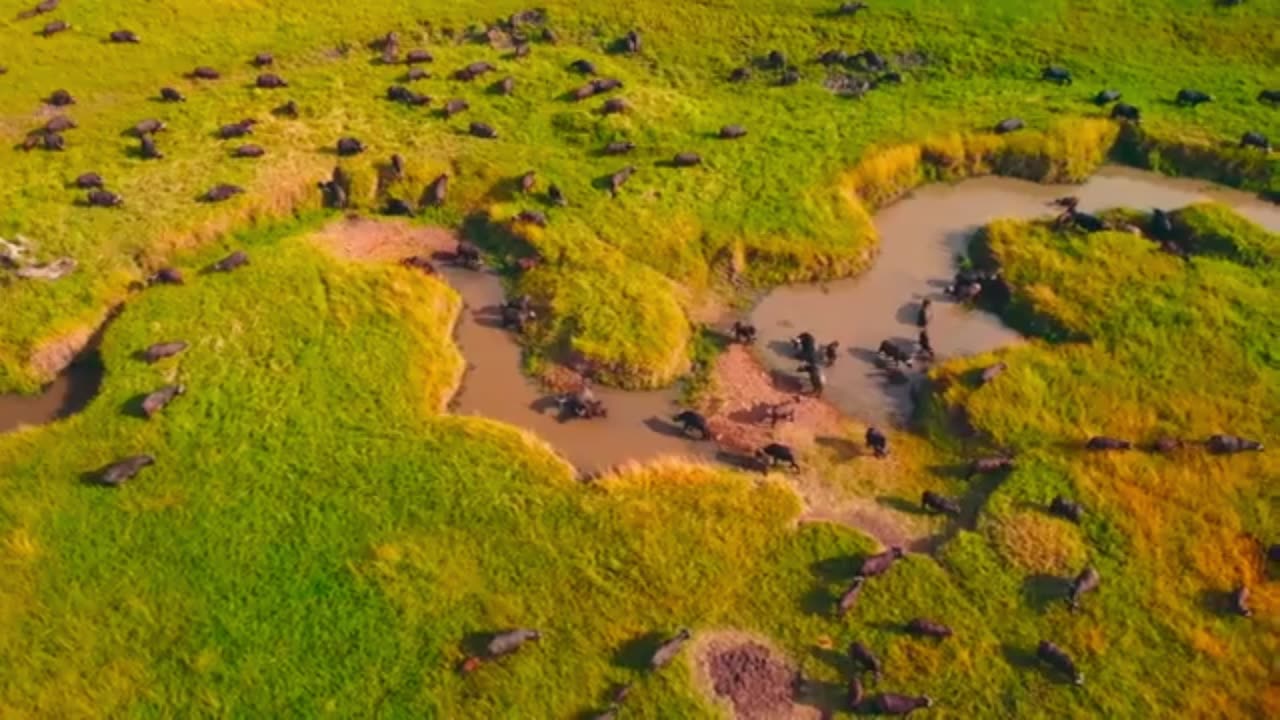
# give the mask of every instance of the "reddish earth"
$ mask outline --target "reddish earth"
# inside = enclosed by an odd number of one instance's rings
[[[366,261],[398,261],[410,256],[419,255],[429,256],[437,252],[451,252],[456,248],[458,239],[452,231],[440,227],[416,226],[403,221],[351,217],[331,224],[318,234],[318,238],[324,246],[343,258]]]
[[[707,691],[730,708],[732,717],[742,720],[797,720],[820,717],[819,708],[800,704],[796,696],[799,674],[782,654],[761,641],[741,633],[728,632],[713,634],[700,640],[701,647],[696,660],[699,679]]]

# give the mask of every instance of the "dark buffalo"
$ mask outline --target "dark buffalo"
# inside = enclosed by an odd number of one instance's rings
[[[572,62],[568,67],[572,70],[583,74],[592,75],[596,74],[596,68],[593,63],[585,59],[579,59]]]
[[[919,709],[930,708],[933,704],[933,700],[928,696],[910,696],[892,693],[883,693],[872,698],[869,704],[873,712],[883,715],[906,716]]]
[[[770,443],[756,451],[755,457],[763,463],[766,470],[781,464],[785,465],[794,471],[799,471],[800,467],[796,461],[794,453],[790,447],[777,443]]]
[[[869,556],[861,563],[856,575],[864,577],[873,577],[881,575],[888,571],[897,560],[901,559],[904,555],[903,548],[895,546],[884,552]]]
[[[76,178],[74,182],[77,188],[86,189],[100,189],[104,187],[104,180],[98,173],[89,172],[81,175]]]
[[[469,126],[469,133],[474,137],[485,139],[494,139],[498,137],[497,131],[491,126],[482,122],[472,122]]]
[[[817,358],[817,346],[815,337],[810,332],[802,332],[790,340],[791,344],[795,352],[797,357],[807,362],[816,362]]]
[[[1268,137],[1260,133],[1251,131],[1243,134],[1240,143],[1240,148],[1251,147],[1260,149],[1264,151],[1270,151],[1271,148]]]
[[[737,83],[744,82],[750,78],[752,73],[750,68],[744,66],[736,68],[729,73],[728,80],[731,82]]]
[[[864,645],[859,642],[852,642],[849,648],[848,655],[856,673],[871,672],[874,678],[878,680],[882,670],[882,665],[878,658]]]
[[[152,118],[140,121],[131,128],[131,132],[135,137],[139,137],[164,131],[167,127],[163,121]]]
[[[985,475],[1009,471],[1015,468],[1015,462],[1011,457],[999,456],[997,457],[990,457],[978,458],[971,461],[967,469],[966,480],[970,480],[974,475],[981,474]]]
[[[836,49],[824,51],[818,58],[818,62],[823,65],[841,65],[847,62],[849,58],[848,53],[842,50]]]
[[[412,82],[425,79],[430,77],[430,73],[425,69],[417,67],[413,67],[408,70],[404,76],[406,81]]]
[[[1106,229],[1106,225],[1103,220],[1095,215],[1072,209],[1068,211],[1060,218],[1060,222],[1069,223],[1089,233],[1098,232]]]
[[[291,100],[275,108],[271,111],[273,115],[280,117],[291,118],[297,118],[299,115],[299,109],[295,101]]]
[[[1184,443],[1179,439],[1170,437],[1160,437],[1150,445],[1150,450],[1156,452],[1166,454],[1171,453],[1182,448]]]
[[[51,151],[63,151],[65,148],[65,139],[60,133],[46,132],[40,136],[41,145],[44,150]]]
[[[70,105],[75,104],[75,99],[66,89],[59,89],[52,92],[46,100],[47,104],[57,107],[64,107]]]
[[[350,194],[350,179],[340,167],[335,167],[330,180],[318,183],[323,195],[324,206],[331,209],[343,209],[347,207]]]
[[[832,341],[832,342],[821,345],[819,349],[819,354],[824,364],[828,367],[833,367],[838,357],[840,345],[839,341]]]
[[[199,66],[192,70],[189,76],[194,79],[211,80],[215,80],[221,77],[220,73],[216,70],[207,66]]]
[[[157,271],[148,278],[148,284],[153,285],[160,284],[183,285],[184,281],[183,274],[177,268],[165,267]]]
[[[604,78],[596,78],[590,81],[590,85],[594,94],[600,94],[620,88],[624,85],[620,79],[606,77]]]
[[[1112,109],[1110,116],[1113,119],[1126,120],[1134,122],[1140,122],[1141,118],[1141,112],[1136,106],[1126,103],[1117,103]]]
[[[58,20],[46,24],[42,29],[40,34],[46,38],[66,31],[71,28],[70,24],[65,21]]]
[[[849,711],[855,713],[861,710],[865,695],[860,677],[855,675],[848,681],[845,703],[845,708]]]
[[[420,200],[420,204],[424,206],[439,207],[445,203],[447,197],[449,181],[449,176],[446,174],[442,174],[437,177],[426,187]]]
[[[109,33],[109,39],[112,43],[125,44],[135,44],[140,43],[140,38],[135,32],[128,30],[116,30]]]
[[[797,84],[801,79],[801,75],[797,69],[789,68],[782,73],[779,77],[778,82],[779,86],[788,86]]]
[[[270,53],[263,52],[255,55],[251,62],[252,65],[259,68],[274,65],[274,56]]]
[[[523,174],[518,180],[518,185],[522,193],[527,194],[531,193],[534,189],[536,184],[536,171],[530,171]]]
[[[1231,454],[1248,451],[1263,451],[1263,446],[1261,442],[1249,440],[1234,435],[1218,434],[1208,438],[1206,445],[1210,452],[1217,454]]]
[[[152,345],[143,351],[143,357],[146,362],[150,363],[154,363],[166,358],[174,356],[182,352],[189,346],[185,341],[172,341]]]
[[[638,53],[641,48],[641,37],[638,31],[632,29],[622,38],[618,42],[618,49],[622,52],[630,54]]]
[[[336,144],[336,151],[339,156],[353,156],[361,153],[366,149],[361,141],[353,137],[345,137],[338,140]]]
[[[836,14],[842,16],[853,16],[861,11],[869,9],[869,5],[865,2],[856,1],[858,2],[844,2],[836,9]]]
[[[601,107],[600,112],[605,115],[626,113],[629,109],[629,105],[624,98],[614,97],[607,100]]]
[[[276,89],[288,87],[288,83],[280,76],[272,73],[265,73],[258,76],[255,83],[257,88],[264,89]]]
[[[483,260],[479,248],[470,242],[462,241],[457,244],[454,254],[454,263],[472,270],[478,270],[483,267]]]
[[[418,270],[428,275],[437,275],[436,267],[429,257],[421,256],[410,256],[401,260],[401,265],[405,267]]]
[[[1212,96],[1199,90],[1191,89],[1182,89],[1177,94],[1175,99],[1176,105],[1194,107],[1213,100]]]
[[[469,104],[466,100],[454,98],[448,101],[443,108],[443,115],[448,118],[465,111],[470,108]]]
[[[229,184],[222,183],[216,185],[207,191],[201,198],[204,202],[214,203],[226,201],[237,195],[244,193],[244,189],[238,186]]]
[[[672,420],[680,425],[684,434],[702,440],[709,440],[714,438],[707,419],[703,415],[691,410],[685,410],[675,416]]]
[[[1170,240],[1174,233],[1174,226],[1170,214],[1158,208],[1153,210],[1150,223],[1150,232],[1152,236],[1158,240]]]
[[[123,459],[107,467],[101,474],[98,479],[99,484],[116,487],[133,478],[143,469],[155,464],[155,458],[149,455],[138,455]]]
[[[123,204],[123,199],[117,194],[104,190],[95,190],[88,193],[87,200],[88,205],[95,207],[115,207]]]
[[[57,9],[60,4],[60,0],[43,0],[27,13],[23,16],[29,17],[52,12]]]
[[[253,119],[245,119],[238,122],[222,126],[218,132],[218,136],[222,139],[230,139],[242,137],[246,135],[252,134],[252,128],[258,122]]]
[[[806,374],[809,381],[812,394],[815,397],[821,397],[825,389],[826,379],[824,374],[818,364],[812,362],[808,362],[800,366],[797,371]]]
[[[1094,436],[1089,439],[1086,444],[1086,449],[1097,451],[1128,450],[1132,448],[1132,442],[1105,436]]]
[[[649,664],[651,669],[657,670],[669,664],[679,653],[682,648],[691,637],[691,631],[687,629],[682,629],[674,636],[661,644],[652,657]]]
[[[838,601],[837,608],[837,617],[843,617],[855,606],[863,586],[866,580],[864,577],[859,576],[854,578],[850,584],[841,595]]]
[[[923,329],[918,334],[919,355],[927,361],[932,361],[935,356],[935,351],[933,347],[927,330]]]
[[[904,365],[909,368],[912,367],[912,357],[909,351],[899,346],[890,340],[883,340],[879,347],[878,354],[882,357],[891,360],[896,364]]]
[[[635,149],[634,143],[626,141],[615,141],[606,145],[603,151],[604,155],[619,155],[626,154]]]
[[[918,327],[923,328],[927,327],[931,318],[931,310],[932,300],[927,298],[923,300],[917,313],[916,323]]]
[[[1105,89],[1098,92],[1094,99],[1095,104],[1101,106],[1117,101],[1121,98],[1121,93],[1118,91],[1109,89]]]
[[[1272,562],[1280,562],[1280,543],[1278,543],[1270,546],[1267,551],[1267,559]]]
[[[1280,104],[1280,89],[1263,89],[1257,97],[1258,101],[1271,104]]]
[[[746,324],[739,321],[735,321],[731,329],[734,341],[746,345],[754,344],[757,336],[757,330],[754,325]]]
[[[994,128],[995,134],[1004,134],[1023,129],[1025,125],[1024,121],[1018,118],[1009,118],[999,122]]]
[[[413,207],[407,202],[400,198],[390,197],[387,200],[383,208],[383,214],[390,216],[411,216],[415,213]]]
[[[864,440],[868,448],[872,450],[875,457],[882,458],[888,456],[888,440],[884,433],[874,426],[870,426],[866,431]]]
[[[719,137],[722,139],[738,139],[746,136],[747,132],[746,128],[740,125],[728,125],[721,128],[719,132]]]
[[[983,370],[980,377],[981,384],[984,385],[992,381],[1008,369],[1006,362],[1001,362],[988,367]]]
[[[462,81],[470,81],[487,73],[496,71],[496,67],[485,61],[478,61],[470,64],[454,73],[455,79]]]
[[[1073,83],[1071,73],[1066,68],[1055,66],[1050,66],[1043,69],[1041,75],[1041,79],[1061,85],[1070,85]]]
[[[581,391],[561,396],[556,399],[562,421],[573,418],[586,419],[608,418],[608,412],[602,401],[596,399],[588,388]]]
[[[1232,612],[1243,617],[1249,617],[1253,614],[1252,610],[1249,606],[1249,589],[1243,584],[1234,589],[1229,595],[1228,599],[1230,608]]]
[[[393,85],[388,88],[387,93],[387,99],[396,102],[401,102],[408,105],[415,105],[417,106],[429,104],[430,100],[429,96],[421,95],[402,85]]]
[[[1037,647],[1036,655],[1040,660],[1054,669],[1068,676],[1075,685],[1083,685],[1083,676],[1069,656],[1060,647],[1049,641],[1041,641]]]
[[[567,205],[567,199],[559,187],[552,183],[548,188],[548,198],[552,205],[563,207]]]
[[[497,93],[503,95],[510,95],[514,92],[515,80],[512,76],[507,76],[495,84],[494,88]]]
[[[516,217],[516,222],[528,223],[545,228],[548,224],[547,216],[542,212],[535,210],[526,209],[521,211]]]
[[[1067,599],[1071,610],[1078,610],[1081,598],[1086,594],[1094,591],[1099,587],[1101,579],[1097,570],[1091,566],[1083,569],[1071,582]]]
[[[504,303],[502,307],[502,323],[504,328],[510,329],[519,334],[523,334],[528,323],[536,318],[536,313],[531,306],[530,297],[526,295]]]
[[[244,251],[236,251],[211,266],[213,270],[219,272],[230,272],[249,264],[249,259],[247,255]]]
[[[921,502],[923,508],[939,513],[958,517],[961,513],[961,508],[958,502],[934,492],[925,490],[922,495]]]
[[[771,50],[760,63],[763,68],[777,70],[782,69],[786,66],[787,62],[786,56],[781,51],[775,50]]]
[[[407,64],[417,64],[434,62],[433,56],[428,50],[422,49],[415,49],[410,51],[406,54],[404,62]]]
[[[158,149],[155,139],[150,135],[142,135],[139,140],[139,156],[144,159],[160,159],[164,157],[163,153]]]
[[[265,155],[265,149],[259,145],[251,144],[247,144],[235,148],[232,153],[233,157],[240,158],[258,158]]]
[[[923,618],[915,618],[908,622],[904,629],[909,633],[918,636],[940,639],[944,639],[953,635],[952,629],[941,623],[931,620]]]
[[[1060,495],[1053,498],[1048,507],[1049,514],[1065,519],[1074,523],[1079,523],[1082,519],[1084,510],[1080,503],[1069,500]]]
[[[171,87],[164,87],[160,89],[159,96],[162,101],[167,102],[184,102],[186,99],[182,93],[176,89]]]
[[[615,195],[620,189],[630,178],[634,173],[636,169],[634,166],[628,166],[611,175],[608,181],[610,192]]]
[[[141,406],[143,413],[149,419],[162,410],[177,397],[185,393],[186,389],[184,385],[178,384],[165,386],[147,395],[144,399]]]

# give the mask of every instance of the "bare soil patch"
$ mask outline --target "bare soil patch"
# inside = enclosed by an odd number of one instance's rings
[[[785,656],[761,639],[740,632],[718,632],[701,637],[696,657],[697,673],[700,684],[715,700],[726,705],[735,719],[742,720],[806,720],[823,716],[818,708],[799,704],[796,695],[798,672]]]
[[[95,327],[86,325],[44,343],[33,352],[29,362],[30,368],[34,375],[43,380],[50,380],[67,368],[77,356],[87,348],[95,334]]]
[[[455,249],[459,239],[453,231],[435,226],[418,226],[399,220],[374,219],[359,217],[349,217],[330,224],[316,236],[322,245],[341,258],[369,262],[398,261],[410,256],[419,255],[430,256],[434,253],[452,253]]]

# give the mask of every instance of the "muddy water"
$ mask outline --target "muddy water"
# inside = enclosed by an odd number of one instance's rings
[[[8,432],[23,426],[36,426],[75,414],[84,409],[97,393],[103,377],[104,369],[100,359],[95,352],[90,352],[72,364],[38,395],[33,396],[11,395],[0,395],[0,433]]]
[[[951,185],[928,185],[878,213],[874,221],[882,239],[881,250],[872,268],[860,277],[848,281],[783,287],[768,294],[751,314],[759,330],[763,360],[773,368],[793,373],[798,365],[786,341],[804,330],[813,333],[820,342],[840,341],[842,350],[835,366],[827,371],[826,397],[847,414],[870,422],[901,425],[909,420],[913,408],[912,395],[922,379],[918,368],[909,372],[906,384],[891,384],[874,361],[877,347],[887,338],[913,347],[919,335],[915,319],[922,299],[933,299],[933,315],[928,332],[939,358],[992,351],[1020,340],[1019,335],[988,313],[967,310],[949,301],[942,290],[954,278],[956,255],[964,253],[972,233],[985,223],[1000,218],[1033,218],[1051,214],[1050,199],[1066,195],[1079,196],[1084,212],[1117,207],[1174,209],[1206,198],[1224,202],[1260,225],[1280,232],[1280,209],[1253,196],[1195,180],[1171,179],[1140,171],[1116,167],[1104,169],[1083,185],[1042,185],[1008,178],[978,178]]]
[[[501,327],[497,313],[504,296],[500,281],[493,275],[457,269],[443,269],[446,278],[466,303],[456,329],[456,338],[468,365],[463,385],[451,404],[451,411],[463,415],[482,415],[530,430],[550,444],[584,475],[594,475],[631,460],[647,460],[659,456],[709,457],[714,450],[706,443],[694,443],[682,437],[668,421],[678,410],[675,391],[633,392],[597,387],[592,390],[608,409],[608,418],[560,422],[553,397],[521,373],[521,351],[510,332]]]

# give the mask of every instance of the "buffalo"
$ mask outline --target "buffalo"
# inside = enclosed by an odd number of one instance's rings
[[[337,141],[336,146],[337,155],[346,157],[357,155],[364,151],[365,147],[361,141],[353,137],[343,137]]]
[[[296,119],[299,115],[299,110],[295,101],[290,100],[285,103],[273,109],[272,114],[279,117],[292,118]]]
[[[98,477],[98,483],[106,486],[117,487],[136,476],[143,469],[156,463],[153,456],[143,454],[129,457],[112,464],[105,469]]]
[[[908,622],[905,628],[906,632],[914,635],[939,639],[944,639],[953,635],[952,629],[944,624],[931,620],[923,618],[915,618]]]
[[[167,127],[163,121],[152,118],[140,121],[131,128],[131,132],[135,137],[139,137],[164,131]]]
[[[790,340],[793,348],[799,358],[807,362],[817,362],[817,346],[815,337],[810,332],[802,332]]]
[[[65,21],[58,20],[46,24],[42,29],[40,33],[43,37],[49,37],[66,31],[70,29],[70,24]]]
[[[865,442],[868,448],[872,450],[875,457],[882,458],[888,456],[888,440],[884,433],[874,426],[870,426],[865,433]]]
[[[726,125],[721,128],[719,132],[719,137],[722,139],[738,139],[746,136],[747,132],[746,128],[740,125]]]
[[[607,418],[608,412],[602,401],[596,399],[589,389],[585,388],[578,392],[561,396],[556,399],[560,412],[561,419],[568,419],[572,418],[587,419]]]
[[[415,213],[413,207],[407,202],[399,198],[391,197],[386,200],[383,210],[383,214],[390,216],[411,216]]]
[[[135,32],[128,30],[116,30],[109,34],[109,42],[123,44],[135,44],[140,43],[140,38]]]
[[[1025,128],[1025,122],[1019,118],[1008,118],[999,122],[994,128],[995,134],[1005,134]]]
[[[1126,103],[1117,103],[1112,109],[1110,116],[1113,119],[1126,120],[1134,122],[1140,122],[1141,118],[1141,112],[1136,106]]]
[[[904,365],[909,368],[912,367],[912,357],[910,352],[900,347],[891,340],[883,340],[879,347],[878,353],[881,357],[889,359],[893,361],[895,365]]]
[[[1068,676],[1075,685],[1083,685],[1083,676],[1067,653],[1055,644],[1047,640],[1039,642],[1036,652],[1038,659],[1054,669]]]
[[[731,329],[734,341],[746,345],[754,344],[757,336],[757,330],[755,326],[750,324],[746,324],[740,321],[735,321]]]
[[[249,259],[247,254],[243,251],[236,251],[212,265],[212,270],[218,272],[230,272],[249,264]]]
[[[1089,233],[1099,232],[1107,228],[1102,219],[1094,215],[1082,212],[1071,208],[1058,219],[1059,224],[1071,224]]]
[[[1015,462],[1012,458],[1004,456],[991,457],[977,458],[971,461],[967,469],[966,480],[970,480],[975,474],[983,474],[983,475],[1009,471],[1015,467]]]
[[[237,158],[258,158],[264,156],[266,151],[263,147],[253,144],[246,144],[238,147],[233,150],[232,155]]]
[[[219,129],[218,134],[219,138],[224,139],[230,139],[242,137],[246,135],[252,134],[252,127],[258,122],[253,119],[245,119],[235,123],[224,125]]]
[[[895,562],[904,556],[903,548],[895,546],[884,552],[872,555],[864,559],[855,575],[865,577],[873,577],[881,575],[889,570]]]
[[[472,122],[469,126],[469,133],[474,137],[485,139],[493,139],[498,137],[497,131],[491,126],[482,122]]]
[[[534,190],[536,182],[536,171],[529,171],[520,176],[517,183],[522,193],[527,194],[531,193]]]
[[[921,328],[927,327],[931,318],[931,310],[932,300],[926,298],[922,301],[917,313],[916,322],[917,326]]]
[[[1080,600],[1086,594],[1094,591],[1099,587],[1101,579],[1100,575],[1094,567],[1085,567],[1071,582],[1067,599],[1071,610],[1079,610]]]
[[[204,202],[213,203],[222,202],[228,200],[237,195],[244,193],[244,189],[238,186],[224,183],[216,185],[207,191],[201,198]]]
[[[837,616],[842,617],[848,613],[855,605],[865,582],[865,577],[859,576],[854,578],[850,584],[841,595],[838,601],[837,608]]]
[[[1189,106],[1194,107],[1206,102],[1210,102],[1214,99],[1211,95],[1195,89],[1181,89],[1177,94],[1175,100],[1177,105],[1185,107]]]
[[[935,356],[935,351],[932,345],[930,337],[926,329],[922,329],[919,333],[918,337],[919,353],[926,361],[932,361]]]
[[[1174,226],[1170,214],[1158,208],[1153,210],[1150,223],[1150,231],[1153,237],[1159,240],[1170,240],[1174,233]]]
[[[684,434],[692,437],[696,435],[697,439],[706,440],[712,439],[713,435],[707,420],[703,415],[691,410],[685,410],[675,416],[672,420],[680,425]]]
[[[907,716],[916,710],[931,707],[934,701],[928,696],[910,696],[892,693],[884,693],[871,698],[870,705],[873,712],[884,715]]]
[[[47,104],[57,107],[63,107],[74,104],[76,102],[73,96],[66,89],[59,89],[52,92],[46,100]]]
[[[693,167],[701,164],[702,160],[701,156],[696,153],[690,152],[683,152],[675,155],[672,162],[673,167]]]
[[[394,85],[389,87],[386,94],[388,100],[395,102],[401,102],[408,105],[415,105],[417,106],[429,104],[430,100],[428,96],[418,94],[406,87],[401,85]]]
[[[929,510],[939,513],[958,517],[961,513],[961,508],[958,502],[934,492],[927,490],[923,492],[921,502],[923,508]]]
[[[748,80],[751,76],[751,69],[747,67],[738,67],[731,71],[728,77],[729,82],[739,83]]]
[[[857,712],[861,709],[862,703],[865,697],[864,691],[860,677],[855,675],[848,682],[845,702],[846,702],[845,708],[851,712]]]
[[[147,418],[151,418],[162,410],[177,397],[185,393],[186,389],[184,385],[174,384],[165,386],[149,394],[143,399],[141,407],[144,414]]]
[[[52,12],[58,8],[61,0],[42,0],[30,11],[19,17],[29,17]]]
[[[150,346],[143,351],[143,359],[149,363],[155,363],[160,360],[174,356],[184,351],[189,345],[184,341],[169,341],[171,342],[158,343]]]
[[[593,63],[585,59],[578,59],[569,64],[569,68],[574,71],[581,73],[581,74],[592,75],[596,74],[596,68]]]
[[[616,195],[620,189],[630,178],[637,169],[633,166],[627,166],[611,175],[608,180],[609,189],[612,194]]]
[[[842,16],[853,16],[863,10],[869,9],[869,5],[864,2],[857,1],[855,2],[844,2],[836,9],[836,14]]]
[[[1077,502],[1069,500],[1060,495],[1054,497],[1048,506],[1048,510],[1049,514],[1062,518],[1074,523],[1079,523],[1083,516],[1083,507]]]
[[[274,56],[270,53],[263,52],[255,55],[251,62],[252,65],[259,68],[274,65]]]
[[[628,111],[630,106],[624,98],[618,97],[614,97],[607,100],[601,107],[601,113],[605,115],[624,113]]]
[[[782,402],[768,405],[765,410],[765,420],[769,423],[771,427],[776,427],[779,422],[794,422],[796,414],[796,409],[794,403]],[[797,395],[796,399],[798,402],[799,398]]]
[[[426,187],[419,203],[424,206],[439,207],[445,203],[447,195],[449,182],[449,176],[446,174],[442,174],[437,177]]]
[[[276,89],[288,87],[288,83],[281,77],[273,73],[266,73],[258,75],[256,79],[255,84],[257,88],[264,89]]]
[[[553,184],[548,187],[548,198],[552,205],[562,207],[567,205],[567,199],[560,188],[554,184]]]
[[[478,270],[483,266],[483,262],[479,248],[470,242],[463,241],[458,243],[455,249],[454,256],[455,263],[463,267],[474,270]]]
[[[691,637],[691,631],[687,629],[681,629],[676,635],[662,643],[652,656],[649,664],[651,669],[657,670],[669,664],[679,653],[682,648]]]
[[[154,139],[151,135],[142,135],[139,140],[139,156],[144,159],[160,159],[164,157],[163,153],[159,150]]]
[[[630,54],[634,54],[639,52],[641,48],[641,37],[637,30],[631,30],[622,38],[618,42],[618,49],[622,52]]]
[[[851,662],[856,672],[871,672],[874,679],[879,679],[882,669],[882,665],[878,658],[863,644],[855,641],[849,647],[848,654]]]
[[[415,49],[410,51],[406,54],[404,62],[407,64],[416,64],[433,62],[434,58],[428,50],[422,49]]]
[[[400,264],[405,267],[413,269],[419,270],[428,275],[436,275],[437,271],[434,264],[429,257],[421,256],[410,256],[401,260]]]
[[[1260,149],[1264,151],[1270,151],[1271,148],[1268,137],[1258,132],[1251,131],[1243,134],[1240,143],[1240,148],[1251,147]]]
[[[1257,97],[1257,101],[1272,104],[1280,103],[1280,89],[1263,89]]]
[[[1119,91],[1108,89],[1104,89],[1096,94],[1094,98],[1094,103],[1100,106],[1115,102],[1121,98],[1121,94]]]
[[[470,109],[469,103],[465,100],[456,98],[447,101],[442,111],[445,118],[449,118],[455,115]]]
[[[544,228],[548,226],[548,220],[545,214],[541,211],[525,209],[521,211],[516,217],[517,222],[529,223]]]
[[[350,194],[350,179],[340,167],[335,167],[330,180],[318,183],[323,195],[324,206],[333,209],[342,209],[347,207]]]
[[[184,285],[184,277],[180,270],[170,267],[165,267],[157,271],[148,278],[148,285],[164,284],[179,285]]]
[[[207,66],[199,66],[192,70],[189,76],[194,79],[209,80],[215,80],[221,77],[220,73],[216,70]]]
[[[778,82],[779,86],[788,86],[797,84],[802,79],[799,71],[793,68],[789,68],[782,73],[779,77]]]
[[[461,81],[470,81],[485,74],[496,70],[497,68],[491,64],[485,61],[478,61],[470,64],[454,73],[454,78]]]
[[[755,456],[764,466],[766,470],[781,464],[788,466],[792,471],[799,471],[800,467],[797,462],[793,451],[790,447],[777,443],[770,443],[756,451]]]
[[[176,89],[171,87],[164,87],[160,89],[159,94],[160,99],[165,102],[184,102],[186,99],[182,93]]]
[[[504,303],[501,309],[502,324],[504,328],[510,329],[519,334],[524,334],[527,323],[536,318],[536,314],[531,306],[529,297],[526,295]]]
[[[507,76],[495,84],[494,88],[497,93],[503,95],[510,95],[514,92],[515,84],[515,80],[512,76]]]
[[[541,635],[537,630],[518,629],[495,635],[486,646],[486,652],[491,659],[511,654],[518,650],[528,642],[540,640]]]
[[[1132,448],[1132,442],[1125,440],[1104,436],[1094,436],[1089,439],[1086,444],[1086,449],[1096,451],[1128,450]]]
[[[591,80],[590,85],[592,89],[592,94],[601,94],[613,90],[621,88],[623,84],[621,80],[614,78],[605,77],[601,78],[595,78]]]
[[[1150,445],[1150,450],[1156,452],[1166,454],[1173,452],[1183,447],[1183,443],[1180,439],[1169,437],[1160,437]]]
[[[838,353],[840,345],[839,341],[832,341],[832,342],[821,345],[819,349],[822,361],[828,367],[833,366],[838,358]]]
[[[408,70],[405,75],[405,80],[411,82],[425,79],[430,77],[430,73],[423,68],[413,67]]]
[[[1240,585],[1231,592],[1228,598],[1231,611],[1243,617],[1249,617],[1253,614],[1251,609],[1248,604],[1249,598],[1249,589],[1244,585]]]
[[[76,178],[74,182],[77,188],[86,189],[102,189],[104,186],[104,180],[98,173],[90,172],[81,175]]]
[[[1245,439],[1237,436],[1225,434],[1218,434],[1207,438],[1206,445],[1211,453],[1218,454],[1231,454],[1248,451],[1262,451],[1264,446],[1261,442]]]
[[[1072,74],[1065,68],[1057,66],[1048,66],[1042,70],[1041,79],[1061,85],[1072,85]]]
[[[1005,362],[1000,362],[988,367],[983,370],[980,376],[980,380],[982,385],[988,384],[1006,371],[1008,367]]]
[[[615,141],[606,145],[603,151],[604,155],[621,155],[626,154],[635,149],[634,143],[626,141]]]
[[[94,190],[89,193],[87,197],[87,204],[93,207],[116,207],[123,204],[123,199],[117,194],[104,190]]]
[[[808,377],[812,393],[816,397],[821,397],[825,389],[826,379],[824,374],[818,364],[814,362],[806,362],[798,368],[798,372],[805,373]]]

